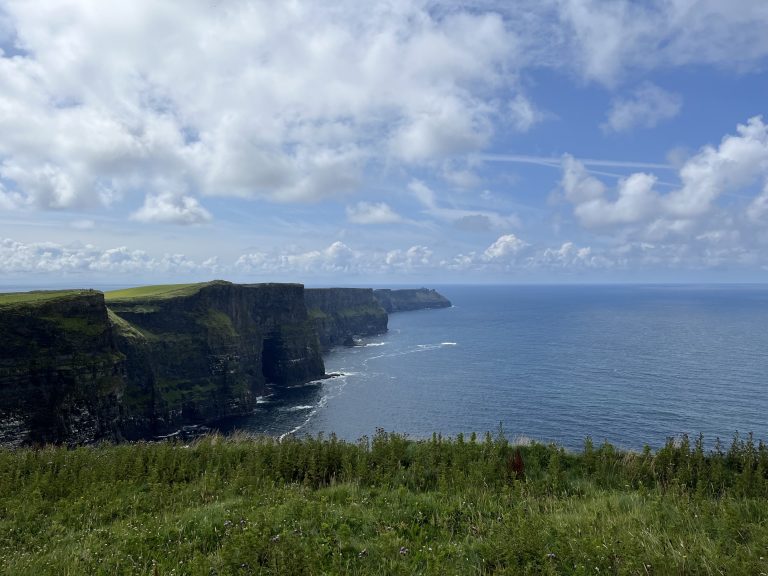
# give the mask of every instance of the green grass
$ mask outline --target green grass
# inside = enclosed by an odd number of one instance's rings
[[[284,440],[208,437],[191,444],[165,443],[90,447],[0,450],[0,572],[10,574],[218,574],[764,574],[768,571],[768,449],[750,439],[736,439],[728,451],[703,452],[702,443],[669,443],[657,452],[621,453],[607,444],[596,448],[588,441],[582,454],[567,453],[551,445],[512,446],[502,437],[413,440],[381,432],[353,444],[327,439]],[[518,448],[522,466],[515,463]]]
[[[105,298],[107,302],[130,300],[141,300],[162,299],[180,297],[192,295],[196,293],[205,286],[223,281],[213,281],[202,283],[176,284],[144,286],[126,289],[111,291],[105,293]]]
[[[9,306],[21,304],[33,304],[87,294],[92,294],[97,293],[93,290],[81,289],[73,289],[71,290],[37,291],[13,293],[0,293],[0,306]]]

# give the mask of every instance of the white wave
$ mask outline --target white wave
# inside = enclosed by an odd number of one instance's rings
[[[369,343],[365,344],[365,347],[376,347],[383,346],[388,344],[388,342],[371,342],[373,343]]]
[[[295,412],[314,409],[316,407],[313,405],[297,405],[299,406],[294,406],[283,408],[280,409],[281,412]]]
[[[443,342],[442,341],[441,346],[455,346],[458,344],[455,342]]]

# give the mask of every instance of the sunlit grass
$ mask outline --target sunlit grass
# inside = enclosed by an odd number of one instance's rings
[[[0,293],[0,306],[4,306],[20,304],[36,303],[87,294],[97,293],[95,291],[80,289],[73,289],[71,290],[35,291],[29,292],[7,293]]]
[[[656,453],[624,454],[607,445],[595,448],[588,441],[582,454],[567,453],[551,445],[513,446],[501,436],[413,441],[397,435],[382,433],[354,444],[328,439],[260,439],[208,437],[191,444],[167,443],[0,451],[0,572],[11,574],[685,574],[768,574],[768,453],[764,445],[738,439],[729,450],[704,454],[700,444],[670,443]],[[514,465],[516,450],[520,451],[523,468]]]
[[[110,301],[140,299],[151,299],[170,298],[191,295],[196,293],[203,287],[211,283],[206,283],[171,284],[163,285],[151,285],[105,292],[105,300]]]

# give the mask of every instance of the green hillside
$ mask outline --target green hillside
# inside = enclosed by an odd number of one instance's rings
[[[258,574],[768,574],[768,448],[749,439],[734,441],[729,450],[704,451],[701,443],[671,442],[657,452],[629,453],[586,442],[584,452],[575,455],[549,445],[512,446],[502,437],[416,440],[382,432],[354,444],[328,439],[259,439],[208,437],[188,445],[182,442],[89,447],[0,450],[0,555],[3,573],[16,575],[71,574],[215,575]]]

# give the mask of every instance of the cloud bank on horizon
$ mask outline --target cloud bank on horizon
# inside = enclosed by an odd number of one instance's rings
[[[580,0],[459,1],[395,0],[370,5],[347,1],[325,5],[302,0],[276,4],[251,0],[174,2],[57,0],[0,0],[0,273],[11,282],[164,281],[222,276],[234,279],[321,282],[720,280],[765,281],[768,277],[768,121],[763,117],[768,87],[768,5],[750,0],[658,0],[649,2]]]

